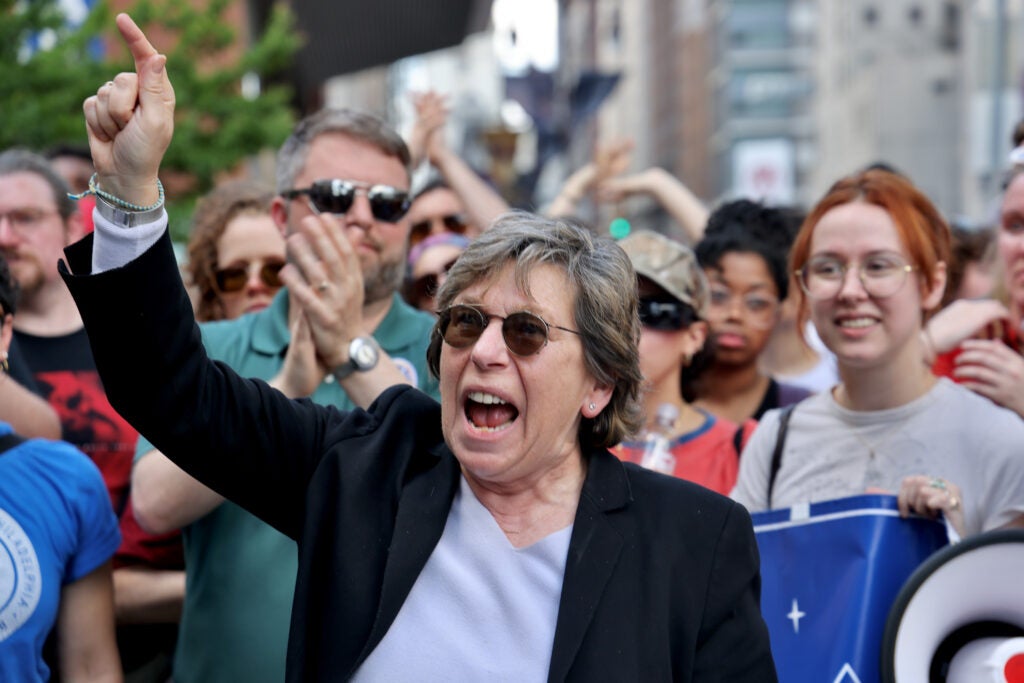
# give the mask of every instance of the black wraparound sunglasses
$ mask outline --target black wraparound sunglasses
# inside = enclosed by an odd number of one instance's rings
[[[294,199],[305,194],[312,210],[317,213],[345,214],[353,205],[357,192],[364,192],[369,202],[373,216],[379,220],[391,223],[399,221],[407,212],[411,203],[408,192],[391,186],[380,184],[372,185],[355,181],[336,179],[315,180],[310,187],[285,191],[281,195],[288,199]]]
[[[519,311],[504,317],[486,313],[471,305],[457,304],[440,311],[436,329],[446,343],[455,348],[465,348],[475,343],[483,333],[492,318],[502,319],[502,334],[504,342],[509,351],[515,355],[523,357],[532,355],[540,351],[548,342],[549,329],[554,328],[574,334],[579,335],[578,331],[549,323],[539,316],[527,311]]]

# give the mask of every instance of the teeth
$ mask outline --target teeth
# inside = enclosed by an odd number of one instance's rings
[[[476,391],[470,393],[468,397],[471,400],[478,403],[489,405],[502,405],[507,402],[497,396],[482,392]]]
[[[474,429],[481,432],[495,432],[500,431],[508,427],[509,423],[505,423],[496,427],[492,427],[473,425]]]
[[[840,321],[840,327],[859,328],[863,328],[874,324],[874,319],[866,317],[864,318],[848,319]]]

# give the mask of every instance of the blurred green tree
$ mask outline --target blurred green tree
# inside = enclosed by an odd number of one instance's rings
[[[139,0],[126,10],[150,35],[158,49],[168,55],[168,70],[177,95],[175,137],[166,155],[162,172],[175,178],[168,206],[175,238],[184,238],[193,199],[211,188],[219,174],[234,170],[242,161],[266,149],[276,149],[290,132],[295,118],[291,105],[291,88],[269,80],[286,69],[301,44],[290,9],[278,2],[263,33],[248,46],[238,47],[239,35],[225,15],[233,0],[210,0],[201,4],[171,0]],[[57,144],[87,144],[81,102],[116,73],[134,68],[118,37],[109,4],[100,0],[78,27],[70,28],[56,0],[0,0],[0,149],[18,146],[43,151]]]

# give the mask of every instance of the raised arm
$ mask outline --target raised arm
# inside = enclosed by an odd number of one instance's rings
[[[631,140],[624,139],[598,148],[593,159],[570,175],[563,185],[558,194],[545,211],[545,215],[556,217],[570,215],[576,212],[579,203],[584,197],[601,184],[622,173],[629,166],[633,144]]]
[[[603,201],[618,202],[629,196],[642,194],[650,196],[662,206],[682,228],[687,238],[694,243],[701,239],[710,213],[702,202],[681,182],[674,176],[663,169],[657,167],[653,167],[634,175],[609,178],[598,188],[599,198]]]
[[[164,69],[165,62],[130,18],[119,14],[117,24],[136,61],[136,74],[120,74],[85,102],[87,126],[102,191],[96,205],[109,207],[114,200],[134,205],[99,213],[95,234],[64,250],[73,275],[62,264],[61,271],[82,315],[100,375],[112,404],[135,428],[191,474],[287,534],[297,536],[308,478],[321,459],[324,433],[333,416],[308,402],[290,401],[260,382],[247,380],[207,358],[166,232],[166,214],[159,210],[157,217],[137,208],[157,201],[157,171],[173,130],[174,95]],[[155,232],[152,242],[135,236]],[[135,252],[124,258],[122,245]]]
[[[417,111],[417,117],[424,122],[416,125],[425,132],[422,136],[426,155],[430,162],[441,174],[448,185],[459,197],[465,207],[470,221],[484,230],[499,216],[509,211],[509,204],[457,154],[445,143],[444,126],[447,120],[447,109],[443,97],[433,91],[414,95],[414,105]]]

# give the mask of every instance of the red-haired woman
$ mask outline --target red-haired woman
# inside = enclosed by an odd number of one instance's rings
[[[881,490],[897,493],[901,511],[935,516],[941,511],[962,535],[1009,525],[1024,526],[1024,460],[1019,459],[1019,444],[1024,442],[1024,424],[1018,416],[945,379],[936,378],[923,361],[922,324],[942,299],[950,253],[950,230],[930,201],[904,178],[882,170],[870,170],[839,180],[811,211],[793,245],[791,260],[803,293],[802,314],[811,316],[824,343],[836,355],[840,382],[833,390],[802,401],[790,415],[779,466],[773,475],[771,462],[779,432],[780,410],[766,414],[744,453],[733,497],[752,510],[776,508]]]

